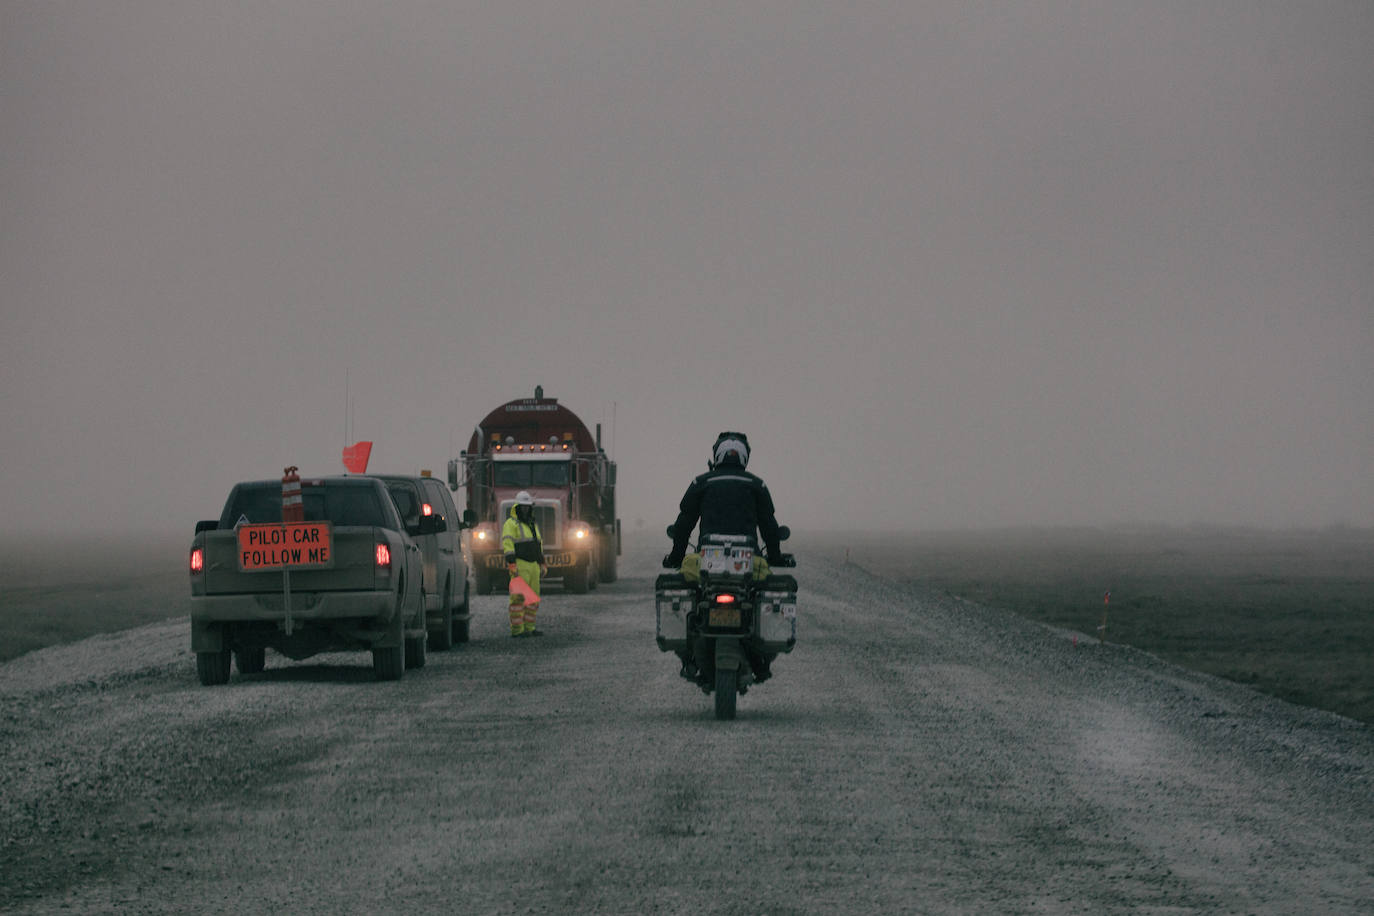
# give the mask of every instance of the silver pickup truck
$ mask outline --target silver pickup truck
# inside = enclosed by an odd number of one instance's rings
[[[463,544],[462,531],[470,526],[472,512],[468,510],[466,520],[460,516],[446,487],[425,472],[418,476],[375,474],[386,486],[409,533],[419,546],[423,559],[423,582],[430,650],[442,651],[450,649],[454,643],[469,642],[471,612],[469,567]]]
[[[208,686],[228,682],[231,655],[241,675],[261,672],[268,647],[294,660],[333,650],[371,650],[375,674],[382,680],[400,679],[406,669],[424,666],[426,642],[422,557],[381,481],[367,477],[328,477],[301,480],[304,522],[283,522],[281,481],[271,480],[238,483],[230,492],[219,519],[198,522],[190,553],[192,645],[201,683]]]

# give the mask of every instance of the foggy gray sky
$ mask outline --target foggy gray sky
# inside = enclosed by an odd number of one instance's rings
[[[1374,524],[1374,8],[1369,2],[911,3],[649,3],[23,2],[0,0],[0,511],[8,527],[185,529],[216,512],[236,479],[340,471],[345,434],[375,441],[371,471],[437,471],[490,409],[539,385],[603,431],[621,467],[621,517],[660,532],[719,429],[745,429],[785,521],[795,528],[918,528],[1134,522],[1282,525]]]

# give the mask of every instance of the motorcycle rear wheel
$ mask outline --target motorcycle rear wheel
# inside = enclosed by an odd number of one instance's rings
[[[714,700],[715,716],[716,720],[734,720],[736,716],[736,707],[738,680],[738,672],[736,668],[717,667],[715,674]]]

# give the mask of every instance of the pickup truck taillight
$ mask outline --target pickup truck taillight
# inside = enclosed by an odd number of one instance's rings
[[[380,568],[389,568],[391,564],[391,555],[388,545],[381,543],[377,543],[375,551],[375,565]]]
[[[201,573],[204,569],[204,550],[200,547],[196,547],[191,550],[189,561],[190,572],[193,574]]]

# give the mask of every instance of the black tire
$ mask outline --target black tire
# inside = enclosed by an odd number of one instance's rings
[[[426,630],[426,594],[422,586],[419,593],[419,603],[417,619],[413,624],[412,629],[419,630],[421,635],[404,637],[405,666],[407,670],[419,670],[425,666],[427,637]]]
[[[393,681],[402,679],[405,669],[405,649],[404,644],[388,648],[376,648],[372,650],[374,672],[378,680],[385,681]]]
[[[614,583],[617,578],[617,559],[613,537],[603,538],[603,544],[601,552],[600,581],[607,583]]]
[[[442,604],[442,622],[440,628],[429,632],[428,637],[429,641],[428,648],[432,651],[446,651],[452,648],[453,642],[453,609],[451,605],[451,584],[446,584]]]
[[[564,586],[567,591],[574,594],[582,594],[588,592],[588,565],[584,564],[572,568],[564,577]]]
[[[231,654],[229,648],[218,651],[208,652],[196,652],[197,673],[202,686],[211,686],[222,685],[228,682],[230,674]]]
[[[233,652],[235,666],[240,674],[246,675],[261,673],[265,667],[265,648],[252,648],[238,649]]]
[[[470,639],[470,616],[471,610],[469,586],[465,580],[463,602],[459,609],[461,613],[461,619],[455,618],[452,622],[452,643],[467,643]]]
[[[423,633],[425,626],[425,595],[422,589],[420,596],[420,611],[417,629],[423,631],[421,636],[406,636],[403,640],[405,657],[404,661],[406,670],[418,670],[424,667],[426,662],[426,651],[427,636]]]
[[[393,681],[402,679],[405,671],[407,654],[405,632],[405,620],[398,610],[395,621],[391,625],[391,631],[388,635],[389,640],[394,641],[395,645],[387,648],[372,648],[374,672],[378,680]]]
[[[424,667],[426,663],[426,637],[407,637],[404,644],[405,664],[406,670],[418,670]]]
[[[737,684],[738,674],[737,668],[729,668],[717,667],[715,673],[714,703],[715,711],[715,719],[720,720],[734,720],[736,716]]]

